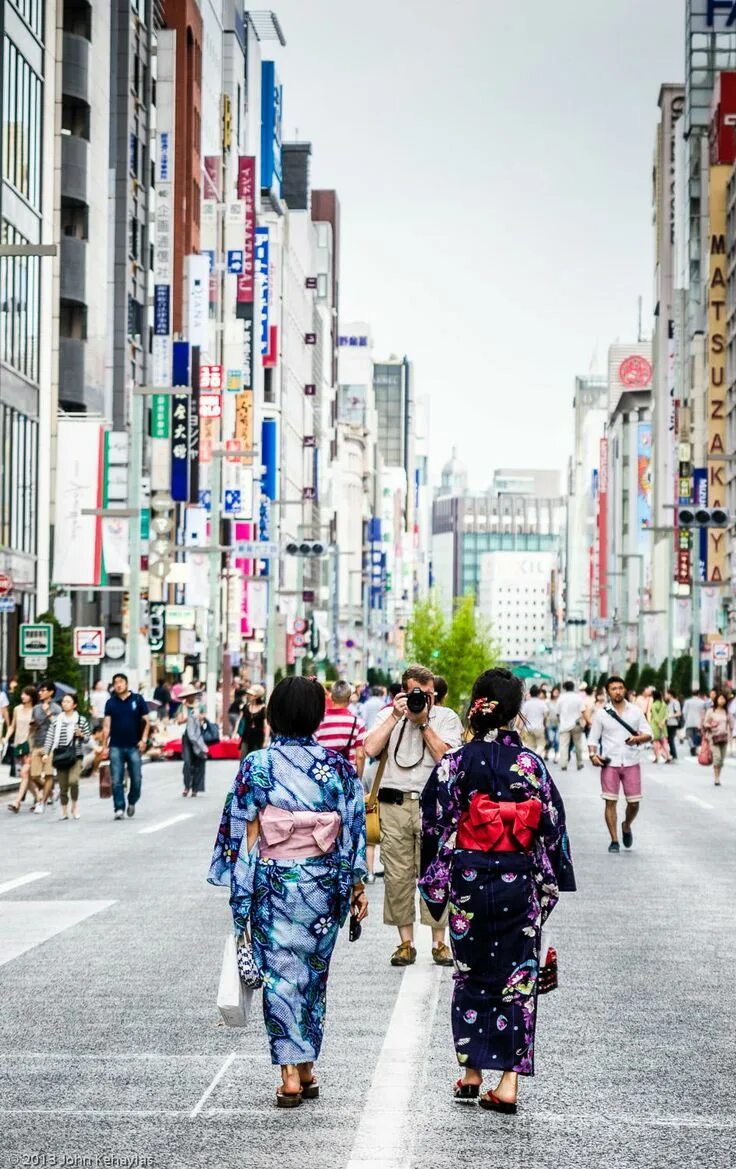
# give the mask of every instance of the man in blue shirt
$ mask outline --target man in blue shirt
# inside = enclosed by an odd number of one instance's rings
[[[124,782],[125,766],[127,762],[130,783],[128,796],[127,815],[132,818],[141,793],[141,753],[146,748],[149,732],[149,720],[146,701],[141,695],[132,693],[129,688],[127,676],[118,672],[112,679],[113,692],[105,707],[103,735],[103,746],[110,748],[110,766],[114,805],[114,818],[122,821],[126,808]]]

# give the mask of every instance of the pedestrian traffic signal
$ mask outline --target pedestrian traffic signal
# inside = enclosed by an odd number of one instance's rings
[[[721,507],[710,508],[706,507],[684,506],[678,508],[678,526],[683,529],[702,528],[728,528],[731,522],[729,513]]]
[[[327,550],[323,542],[319,540],[303,540],[298,542],[292,541],[286,544],[285,548],[286,554],[291,556],[314,557],[320,557],[325,555]]]

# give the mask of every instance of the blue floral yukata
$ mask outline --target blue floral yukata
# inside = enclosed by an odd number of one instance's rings
[[[249,922],[254,956],[264,976],[263,999],[264,1018],[274,1064],[310,1062],[318,1058],[323,1038],[329,965],[339,929],[348,916],[353,885],[366,876],[364,791],[354,769],[343,757],[309,739],[274,738],[269,748],[253,752],[244,760],[225,804],[208,877],[209,883],[230,886],[234,929],[240,935]],[[302,860],[260,858],[258,841],[249,853],[245,827],[268,805],[292,812],[337,812],[342,822],[332,853]]]
[[[566,830],[564,804],[541,758],[523,748],[516,732],[502,731],[496,741],[476,740],[445,756],[434,769],[422,796],[423,827],[420,890],[433,916],[438,919],[448,902],[451,943],[456,966],[452,1013],[454,1043],[459,1065],[482,1070],[509,1070],[524,1075],[534,1075],[534,1046],[541,928],[558,901],[560,891],[574,891],[576,887]],[[461,816],[467,812],[474,797],[501,803],[541,801],[541,815],[529,849],[510,852],[456,849],[455,836]]]

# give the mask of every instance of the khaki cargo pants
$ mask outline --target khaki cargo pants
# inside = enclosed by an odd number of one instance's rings
[[[386,925],[407,926],[413,924],[416,916],[415,903],[420,860],[421,820],[420,801],[406,798],[401,805],[380,803],[381,839],[381,859],[383,863],[385,891],[383,920]],[[448,914],[447,908],[438,922],[432,916],[423,900],[420,896],[420,919],[423,924],[441,929],[446,926]]]

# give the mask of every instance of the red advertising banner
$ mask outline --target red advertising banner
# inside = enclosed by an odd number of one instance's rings
[[[607,543],[607,506],[608,484],[608,443],[606,438],[601,438],[600,443],[599,471],[598,524],[598,562],[599,616],[605,620],[608,616],[607,561],[608,550]]]
[[[240,156],[238,164],[237,196],[245,205],[245,219],[243,269],[237,278],[237,303],[253,303],[255,295],[254,266],[254,253],[256,210],[255,202],[256,158],[251,156]]]

